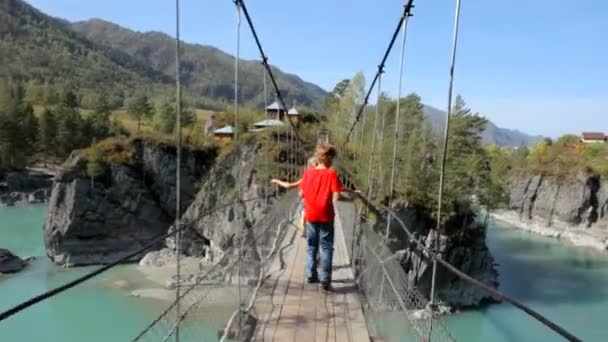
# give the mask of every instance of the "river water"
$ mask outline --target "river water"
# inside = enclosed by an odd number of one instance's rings
[[[488,229],[488,244],[495,257],[500,275],[500,290],[520,300],[570,330],[585,341],[608,341],[608,253],[600,253],[562,245],[557,241],[516,230],[503,223],[496,222]],[[129,279],[133,282],[145,282],[133,266],[121,266],[80,286],[33,307],[0,323],[0,341],[17,341],[74,342],[128,341],[167,306],[166,302],[136,298],[113,285],[117,279]],[[0,248],[6,248],[23,257],[32,255],[39,257],[27,269],[18,274],[0,277],[0,311],[4,311],[22,301],[85,273],[90,268],[63,269],[54,266],[45,256],[41,229],[44,216],[45,206],[0,208]],[[484,309],[456,314],[444,321],[448,328],[459,341],[560,341],[556,335],[507,304],[496,304]],[[203,320],[197,330],[197,341],[213,340],[221,321],[207,322]],[[397,340],[402,322],[394,322],[393,331]]]

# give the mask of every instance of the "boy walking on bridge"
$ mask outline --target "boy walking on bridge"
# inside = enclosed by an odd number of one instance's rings
[[[339,199],[340,192],[346,190],[340,182],[337,171],[331,168],[334,159],[337,153],[335,148],[328,144],[319,144],[316,148],[315,155],[319,164],[314,168],[310,168],[304,171],[300,185],[305,209],[307,248],[306,267],[306,274],[309,283],[321,282],[323,289],[327,291],[331,289],[331,279],[333,256],[334,232],[334,213],[333,199]],[[320,274],[317,274],[317,254],[320,254]]]

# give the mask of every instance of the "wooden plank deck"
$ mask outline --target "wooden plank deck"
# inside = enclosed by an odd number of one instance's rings
[[[270,277],[265,282],[258,295],[252,313],[257,319],[253,337],[253,341],[332,341],[369,342],[370,340],[352,271],[350,266],[339,218],[335,226],[335,235],[332,283],[333,291],[328,293],[321,290],[319,284],[306,284],[305,268],[306,240],[299,236],[301,232],[294,227],[286,227],[289,231],[270,270]]]

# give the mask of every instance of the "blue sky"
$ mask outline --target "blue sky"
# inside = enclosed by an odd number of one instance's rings
[[[608,1],[598,0],[529,0],[516,2],[516,6],[508,6],[511,2],[495,0],[462,0],[461,31],[456,70],[455,92],[462,94],[469,106],[502,127],[518,129],[528,133],[552,136],[589,130],[608,131],[608,21],[604,18],[608,10]],[[362,70],[370,81],[401,12],[404,1],[324,0],[291,1],[269,0],[248,0],[247,4],[271,63],[329,90],[340,80]],[[408,30],[405,68],[404,93],[416,91],[426,103],[444,110],[447,104],[448,71],[455,0],[418,0]],[[71,0],[27,0],[33,5],[51,15],[74,21],[97,17],[140,31],[156,30],[174,35],[173,0],[115,0],[93,1]],[[235,51],[235,10],[231,0],[182,0],[182,36],[185,41],[215,46],[230,53]],[[383,87],[394,97],[397,89],[398,48],[388,61]],[[259,57],[249,33],[243,26],[242,56],[251,60]]]

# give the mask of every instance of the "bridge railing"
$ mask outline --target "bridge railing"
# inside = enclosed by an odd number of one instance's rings
[[[395,325],[402,328],[406,325],[399,333],[407,332],[407,338],[418,340],[447,341],[455,341],[455,338],[451,335],[442,322],[440,317],[433,317],[434,325],[428,324],[432,313],[428,307],[428,300],[413,286],[400,262],[400,255],[393,252],[385,243],[383,237],[374,230],[371,224],[360,219],[355,219],[353,225],[342,225],[346,245],[357,285],[362,298],[362,302],[366,319],[371,336],[380,337],[390,335]],[[360,201],[355,201],[355,218],[361,218],[365,208]]]
[[[182,287],[182,294],[179,300],[173,302],[153,321],[140,332],[132,341],[166,341],[171,339],[179,328],[180,337],[184,340],[212,340],[239,335],[239,339],[244,338],[250,333],[247,322],[248,313],[261,285],[268,274],[270,264],[282,240],[293,226],[289,219],[293,217],[299,205],[297,191],[289,191],[282,196],[271,206],[263,217],[250,227],[242,227],[243,231],[235,236],[233,245],[222,253],[213,264],[202,271],[184,275],[177,284]],[[216,335],[208,336],[213,326],[223,327]],[[180,316],[176,318],[176,305],[180,305]],[[238,243],[243,238],[243,244]]]
[[[351,246],[351,258],[354,270],[358,279],[360,290],[368,301],[367,305],[370,311],[389,312],[392,308],[411,313],[407,317],[414,331],[428,334],[422,339],[442,339],[441,336],[435,338],[438,329],[445,332],[440,334],[450,340],[454,339],[434,315],[434,305],[428,306],[428,300],[418,291],[409,286],[410,282],[400,283],[401,280],[407,280],[407,276],[398,261],[399,255],[394,253],[385,243],[388,239],[375,232],[363,219],[367,215],[363,215],[362,208],[366,208],[365,214],[369,214],[369,208],[374,207],[369,199],[360,194],[358,198],[362,203],[357,214],[358,222],[352,232]],[[519,301],[503,294],[496,289],[466,274],[450,264],[421,241],[417,237],[394,210],[380,204],[381,212],[376,212],[377,215],[390,215],[395,223],[395,228],[401,231],[410,249],[417,251],[418,255],[428,262],[435,261],[441,268],[443,272],[449,272],[474,287],[487,293],[495,299],[511,304],[519,310],[541,323],[568,341],[582,341],[568,331]],[[386,294],[386,283],[397,299],[398,305]],[[346,170],[340,169],[340,173],[352,184],[351,178]],[[428,323],[426,327],[418,321],[421,316],[426,316]],[[427,312],[421,311],[412,311],[412,308],[425,308]],[[372,298],[379,298],[375,305]],[[377,272],[370,277],[370,272]]]

